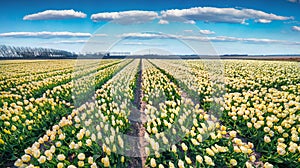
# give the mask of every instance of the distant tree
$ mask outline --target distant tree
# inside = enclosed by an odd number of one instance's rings
[[[74,53],[69,52],[62,50],[51,49],[45,48],[38,48],[24,47],[8,46],[4,45],[0,45],[0,58],[16,58],[18,57],[25,58],[66,58],[74,57],[77,55]]]

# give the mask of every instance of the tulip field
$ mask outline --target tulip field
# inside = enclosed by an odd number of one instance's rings
[[[4,60],[0,62],[0,167],[56,167],[60,168],[89,167],[150,167],[166,168],[201,167],[263,167],[267,168],[278,167],[300,167],[300,62],[284,61],[230,60],[128,59],[98,59],[52,60]]]

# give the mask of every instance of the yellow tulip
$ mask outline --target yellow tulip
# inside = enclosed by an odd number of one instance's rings
[[[287,138],[289,136],[288,133],[284,133],[281,135],[285,138]]]
[[[153,158],[151,158],[150,163],[151,168],[152,167],[156,167],[157,165],[156,164],[156,160]]]
[[[85,158],[85,154],[83,153],[79,153],[77,157],[79,160],[84,160]]]
[[[87,139],[86,142],[86,146],[91,146],[92,144],[92,143],[91,139]]]
[[[61,142],[59,141],[58,140],[55,144],[56,147],[61,147]]]
[[[211,158],[208,156],[204,156],[204,159],[205,163],[211,166],[214,166],[215,165]]]
[[[285,155],[286,153],[285,149],[281,147],[277,147],[277,153],[280,155]]]
[[[50,148],[50,152],[53,153],[55,153],[56,149],[54,145],[53,144]]]
[[[84,167],[84,161],[78,161],[78,166],[80,167]]]
[[[65,158],[64,154],[59,154],[57,157],[58,160],[61,161],[65,160],[66,156]]]
[[[192,144],[196,146],[200,145],[200,144],[196,139],[192,138],[191,140]]]
[[[268,143],[272,141],[271,140],[270,137],[266,136],[264,136],[264,142]]]
[[[210,156],[214,156],[215,154],[210,148],[206,148],[206,153],[210,155]]]
[[[175,165],[171,162],[169,160],[169,168],[175,168]]]
[[[63,168],[64,166],[64,164],[60,162],[57,164],[57,168]]]
[[[235,138],[237,133],[236,131],[230,131],[229,133],[231,138]]]
[[[273,165],[267,162],[262,166],[265,168],[273,168]]]
[[[192,162],[190,158],[186,156],[185,155],[185,159],[186,163],[190,165],[191,163],[192,165]]]
[[[246,168],[252,168],[254,167],[250,164],[252,163],[246,162]]]
[[[196,159],[198,163],[202,163],[203,162],[203,158],[199,155],[198,156],[197,154]]]
[[[23,161],[21,159],[17,159],[19,160],[15,161],[14,166],[19,167],[21,167],[23,165]]]
[[[45,163],[46,159],[46,157],[44,156],[40,156],[40,158],[38,160],[40,164],[41,164]]]
[[[16,131],[17,127],[14,125],[12,125],[11,129],[12,131]]]
[[[181,146],[184,151],[187,151],[188,149],[188,148],[185,143],[182,143]]]
[[[104,165],[104,167],[109,167],[110,165],[109,158],[107,156],[103,158],[102,157],[101,161]]]
[[[237,161],[235,159],[231,159],[230,162],[230,163],[232,166],[236,166],[237,165]]]
[[[21,157],[21,158],[23,162],[29,162],[31,158],[29,155],[26,154]]]
[[[97,168],[96,162],[95,164],[94,162],[91,166],[91,168]]]
[[[179,159],[178,163],[178,167],[180,168],[184,168],[185,166],[184,167],[184,162],[183,161]]]
[[[40,151],[41,150],[37,149],[33,151],[33,157],[35,158],[39,158],[40,156]]]

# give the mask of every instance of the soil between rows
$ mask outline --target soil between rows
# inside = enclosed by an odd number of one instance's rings
[[[133,144],[132,147],[137,149],[133,149],[130,151],[137,152],[134,156],[140,156],[138,157],[133,157],[130,163],[130,167],[133,168],[144,168],[145,166],[146,161],[145,148],[146,144],[143,140],[143,138],[145,134],[145,129],[142,122],[143,120],[142,116],[143,117],[142,113],[144,112],[145,106],[145,102],[142,101],[143,96],[142,89],[142,59],[140,59],[139,67],[136,80],[136,87],[134,91],[134,100],[133,104],[135,107],[132,111],[131,115],[135,113],[136,116],[135,116],[136,120],[132,121],[131,130],[128,134],[139,138],[138,144]],[[137,119],[136,117],[137,115],[138,117]]]

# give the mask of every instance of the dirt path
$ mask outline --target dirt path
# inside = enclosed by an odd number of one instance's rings
[[[140,156],[138,157],[132,158],[132,163],[131,161],[130,167],[135,168],[143,168],[145,167],[146,159],[145,149],[146,143],[143,141],[145,133],[145,129],[143,125],[143,122],[145,122],[145,116],[144,114],[145,104],[142,100],[143,96],[142,89],[142,59],[140,59],[140,61],[138,73],[136,83],[136,88],[134,91],[134,100],[133,104],[135,107],[132,111],[131,117],[136,119],[130,121],[132,122],[131,129],[132,130],[130,133],[132,136],[139,137],[139,141],[137,145],[133,145],[133,148],[137,148],[131,150],[137,152],[136,155]]]

